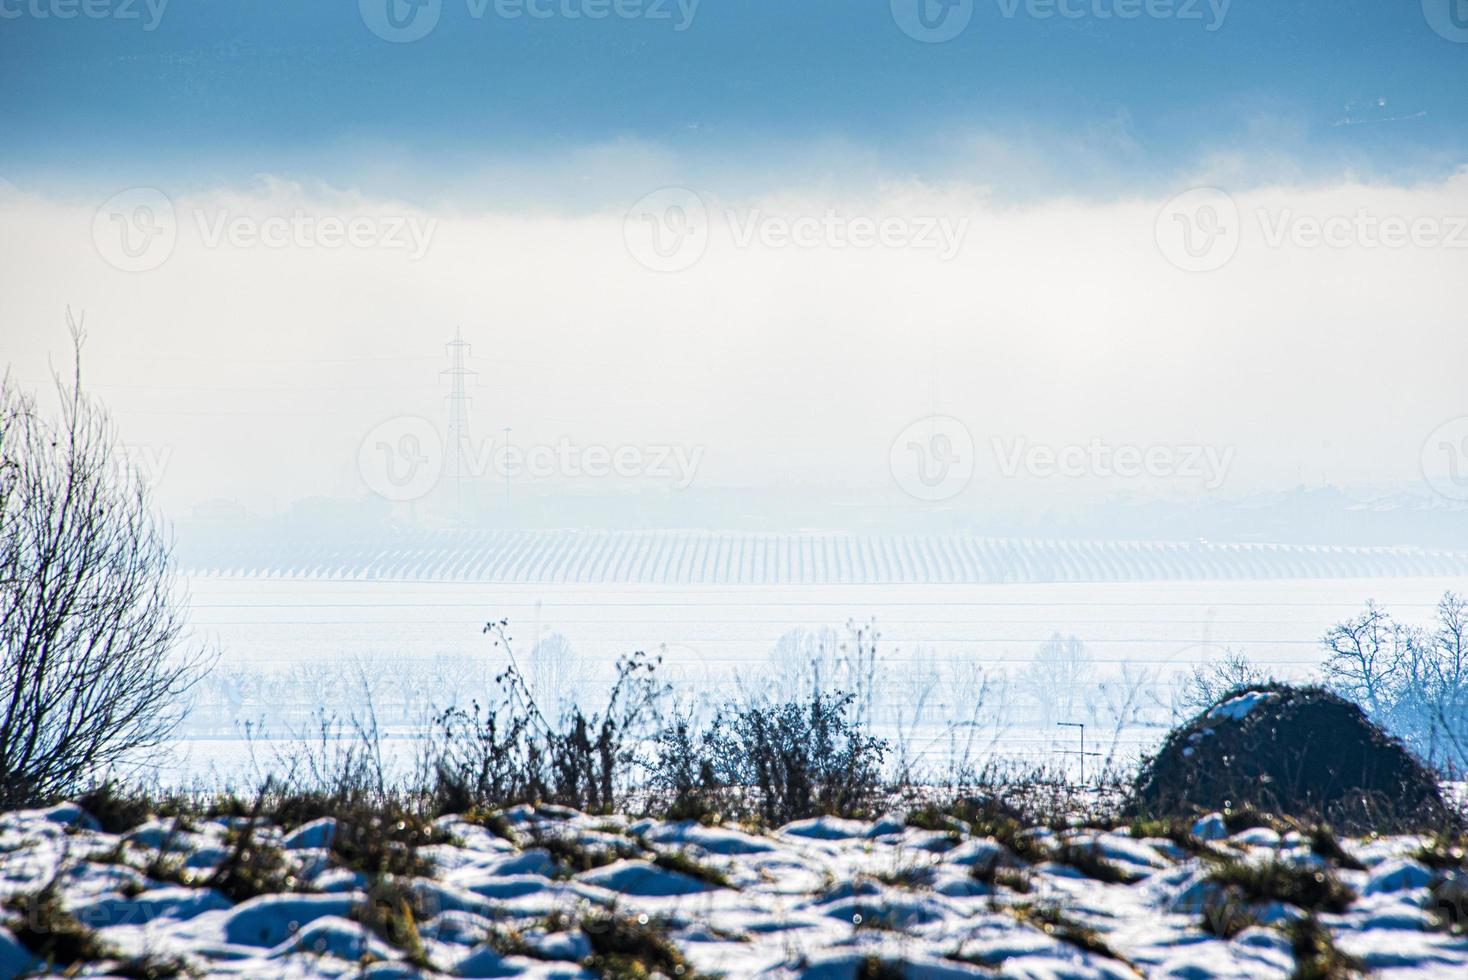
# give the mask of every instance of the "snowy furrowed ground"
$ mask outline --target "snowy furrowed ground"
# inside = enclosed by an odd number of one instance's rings
[[[829,819],[797,822],[768,833],[693,823],[589,816],[558,808],[517,808],[482,823],[446,816],[436,823],[447,841],[422,848],[432,873],[395,882],[413,896],[422,950],[416,955],[360,923],[378,883],[343,865],[330,845],[337,830],[329,817],[293,829],[264,828],[261,839],[283,850],[295,891],[234,902],[199,883],[228,853],[229,820],[151,821],[120,837],[102,832],[78,806],[0,815],[0,886],[9,907],[55,878],[64,908],[121,957],[179,957],[196,976],[305,977],[426,975],[556,977],[664,975],[791,978],[918,977],[1289,977],[1298,966],[1289,926],[1307,913],[1281,901],[1254,901],[1229,940],[1204,929],[1205,915],[1223,892],[1208,876],[1221,860],[1258,864],[1279,861],[1346,885],[1344,909],[1316,912],[1338,950],[1381,978],[1468,976],[1468,941],[1445,930],[1430,888],[1460,871],[1435,871],[1410,856],[1424,843],[1414,836],[1345,840],[1346,863],[1318,857],[1301,835],[1257,828],[1229,836],[1218,816],[1203,819],[1194,827],[1198,848],[1113,830],[1027,831],[1026,861],[988,837],[913,828],[895,816],[870,823]],[[608,936],[620,929],[666,937],[668,956],[643,972],[617,972],[607,965]],[[43,969],[8,931],[0,936],[0,976]],[[72,975],[108,975],[118,964],[98,960],[71,968]],[[160,847],[171,856],[169,882],[149,879]],[[567,854],[603,854],[591,869],[573,873]],[[1079,849],[1094,860],[1060,863]]]

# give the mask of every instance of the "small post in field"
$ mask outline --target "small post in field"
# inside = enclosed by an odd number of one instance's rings
[[[1099,757],[1102,753],[1092,752],[1087,752],[1085,746],[1085,723],[1059,722],[1057,727],[1071,727],[1079,729],[1079,752],[1071,753],[1062,751],[1062,754],[1077,754],[1079,758],[1080,774],[1079,785],[1084,789],[1085,783],[1085,759],[1088,755]]]

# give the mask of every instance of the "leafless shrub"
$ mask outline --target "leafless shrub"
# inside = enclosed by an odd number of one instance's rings
[[[150,510],[147,488],[137,474],[128,470],[111,417],[80,386],[80,356],[85,331],[68,313],[77,365],[71,378],[54,377],[60,408],[53,418],[42,412],[34,395],[21,390],[7,374],[0,382],[0,652],[0,804],[13,806],[73,792],[111,769],[139,762],[141,753],[166,739],[182,717],[184,697],[202,673],[203,656],[180,652],[185,622],[176,611],[169,543]]]
[[[775,703],[757,701],[723,706],[705,728],[683,719],[663,729],[652,768],[653,789],[668,798],[668,808],[682,816],[701,816],[714,811],[746,810],[769,826],[818,815],[870,816],[884,794],[883,764],[889,743],[871,735],[855,715],[855,697],[847,694],[816,693],[809,700]]]
[[[1093,662],[1082,641],[1076,636],[1056,633],[1039,648],[1030,665],[1021,677],[1021,686],[1034,702],[1041,725],[1048,728],[1058,721],[1067,720],[1073,716],[1093,672]]]
[[[552,802],[592,812],[609,812],[626,794],[640,747],[655,732],[659,705],[668,690],[655,677],[660,660],[638,653],[621,659],[604,708],[588,716],[579,706],[572,705],[553,722],[543,713],[510,648],[506,622],[490,623],[485,629],[509,655],[510,664],[497,679],[501,693],[497,704],[450,708],[439,717],[433,733],[432,752],[442,806],[447,809],[526,802]]]
[[[1268,683],[1274,679],[1261,667],[1241,652],[1230,649],[1219,659],[1196,665],[1190,673],[1179,674],[1176,680],[1177,697],[1174,720],[1193,715],[1214,705],[1227,694],[1245,687]]]

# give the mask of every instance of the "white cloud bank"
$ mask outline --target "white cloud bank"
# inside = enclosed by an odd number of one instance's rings
[[[89,317],[88,375],[118,414],[128,441],[169,459],[159,493],[174,507],[221,495],[260,506],[309,494],[358,494],[357,445],[371,428],[392,415],[445,416],[444,344],[460,326],[474,347],[473,431],[488,439],[511,425],[516,444],[698,447],[700,486],[806,483],[892,489],[888,455],[896,434],[928,414],[960,419],[978,447],[973,493],[1023,496],[1038,480],[1094,484],[1026,466],[1005,478],[990,446],[1207,448],[1230,457],[1224,492],[1309,482],[1416,481],[1425,439],[1446,420],[1467,414],[1468,171],[1411,187],[1345,182],[1188,197],[1170,211],[1162,196],[1101,203],[1062,199],[1005,207],[971,186],[892,183],[864,191],[776,191],[734,199],[644,187],[653,197],[578,213],[421,207],[274,180],[160,199],[138,191],[104,203],[0,191],[3,357],[23,381],[44,379],[47,355],[65,355],[63,313],[68,303]],[[1204,479],[1117,473],[1088,473],[1109,488],[1163,493],[1204,489]]]

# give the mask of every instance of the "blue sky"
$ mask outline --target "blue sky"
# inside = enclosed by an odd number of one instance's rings
[[[555,5],[544,19],[470,16],[469,0],[441,0],[436,27],[416,42],[390,44],[367,26],[388,0],[170,0],[152,31],[147,0],[0,0],[0,266],[13,272],[0,291],[0,348],[26,384],[44,382],[67,307],[88,311],[97,384],[133,443],[170,462],[160,492],[172,507],[227,495],[267,512],[275,500],[363,493],[359,448],[387,417],[443,417],[442,344],[460,325],[482,359],[472,425],[489,437],[511,425],[523,444],[700,449],[699,486],[866,486],[882,506],[913,502],[893,480],[893,440],[933,415],[961,422],[976,448],[975,500],[1089,500],[1094,493],[1214,493],[1190,477],[1093,481],[1005,475],[993,446],[1207,447],[1230,456],[1227,494],[1329,484],[1416,487],[1468,427],[1461,265],[1468,242],[1468,0],[1461,29],[1424,15],[1439,0],[1233,1],[1222,18],[1208,0],[1050,0],[1084,16],[1040,18],[1046,0],[972,0],[972,22],[947,43],[923,43],[902,30],[892,7],[918,0],[701,0],[685,31],[671,18],[574,19],[560,11],[653,0],[498,0]],[[878,249],[842,237],[847,218],[908,230]],[[1439,234],[1384,248],[1369,230],[1393,222]],[[310,231],[349,220],[371,234],[346,248]],[[84,3],[138,18],[38,17]],[[960,231],[944,250],[922,247],[935,221]],[[1213,229],[1204,252],[1207,269],[1193,267],[1192,232]],[[809,247],[780,232],[791,224],[824,228]],[[1097,16],[1148,7],[1193,18]],[[287,223],[296,231],[274,242],[258,232]],[[1346,228],[1339,247],[1307,233]],[[660,266],[666,241],[685,265]],[[406,250],[397,230],[423,231]]]
[[[35,190],[143,179],[206,185],[271,173],[414,196],[452,193],[457,175],[497,163],[533,167],[602,144],[648,145],[689,163],[730,173],[788,170],[809,179],[860,171],[937,179],[992,180],[1013,193],[1103,194],[1166,183],[1210,158],[1237,155],[1253,159],[1258,180],[1348,174],[1406,180],[1449,172],[1468,159],[1468,48],[1433,33],[1418,1],[1233,0],[1216,31],[1217,9],[1200,2],[1196,18],[1099,19],[1117,0],[1070,0],[1086,17],[1005,16],[1004,0],[976,0],[971,24],[946,44],[920,44],[898,29],[888,4],[831,0],[702,0],[685,31],[670,0],[669,19],[508,18],[471,15],[468,0],[444,0],[437,28],[416,43],[388,44],[368,30],[356,3],[299,3],[282,0],[172,0],[151,32],[145,0],[130,5],[139,19],[36,17],[59,0],[0,0],[0,175]]]

